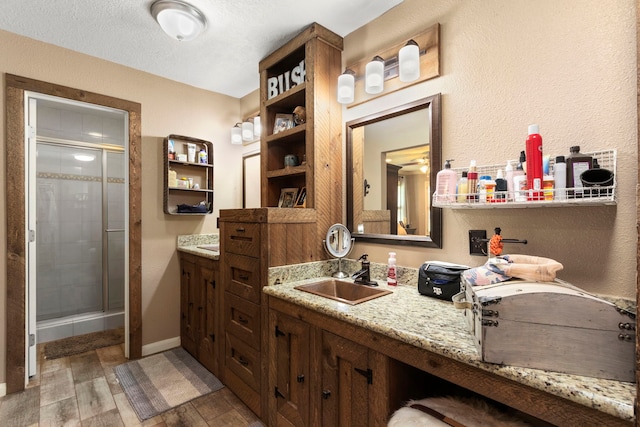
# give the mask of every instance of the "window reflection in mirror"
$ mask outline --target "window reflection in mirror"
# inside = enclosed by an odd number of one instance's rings
[[[376,243],[389,243],[435,247],[441,247],[441,209],[431,207],[431,194],[438,168],[431,166],[440,164],[440,94],[394,109],[347,123],[347,146],[348,226],[355,238]]]

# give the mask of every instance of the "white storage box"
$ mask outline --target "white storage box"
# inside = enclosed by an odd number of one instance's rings
[[[533,282],[513,280],[491,285],[474,287],[464,282],[465,290],[453,298],[456,307],[463,308],[469,330],[474,336],[475,345],[484,362],[534,368],[593,377],[635,382],[635,314],[620,308],[609,302],[591,295],[565,282]]]

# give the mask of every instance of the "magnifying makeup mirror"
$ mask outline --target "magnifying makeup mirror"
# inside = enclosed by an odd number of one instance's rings
[[[338,223],[331,226],[328,231],[325,239],[323,243],[328,254],[338,259],[338,270],[332,277],[344,279],[349,277],[349,274],[343,272],[341,266],[341,260],[351,252],[353,245],[355,239],[351,237],[351,234],[347,227]]]

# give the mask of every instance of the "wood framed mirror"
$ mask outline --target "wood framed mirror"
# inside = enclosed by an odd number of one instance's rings
[[[442,210],[431,205],[431,196],[435,187],[437,173],[442,166],[441,155],[441,122],[440,93],[401,106],[351,121],[346,124],[347,188],[347,226],[355,240],[373,243],[442,248]]]

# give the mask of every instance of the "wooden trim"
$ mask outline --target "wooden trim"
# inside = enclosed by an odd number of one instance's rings
[[[24,91],[30,91],[122,110],[129,112],[129,314],[129,338],[130,358],[134,359],[142,357],[142,333],[141,288],[142,279],[141,258],[142,193],[141,184],[141,105],[134,102],[10,74],[5,74],[6,136],[6,152],[7,164],[6,173],[7,193],[7,309],[6,314],[7,336],[7,351],[6,370],[7,394],[24,390],[25,366],[25,350],[24,345],[26,337],[25,300],[26,284],[25,211],[25,189],[24,180],[13,178],[24,176],[25,170],[24,157]]]
[[[6,162],[6,195],[7,237],[6,328],[7,351],[5,372],[6,376],[6,388],[7,394],[23,390],[25,385],[25,343],[26,335],[25,302],[25,287],[26,279],[25,264],[26,260],[25,235],[25,184],[23,179],[12,179],[24,176],[24,91],[10,86],[7,79],[6,92],[6,123],[7,129],[5,153]],[[23,333],[13,333],[19,330]]]

